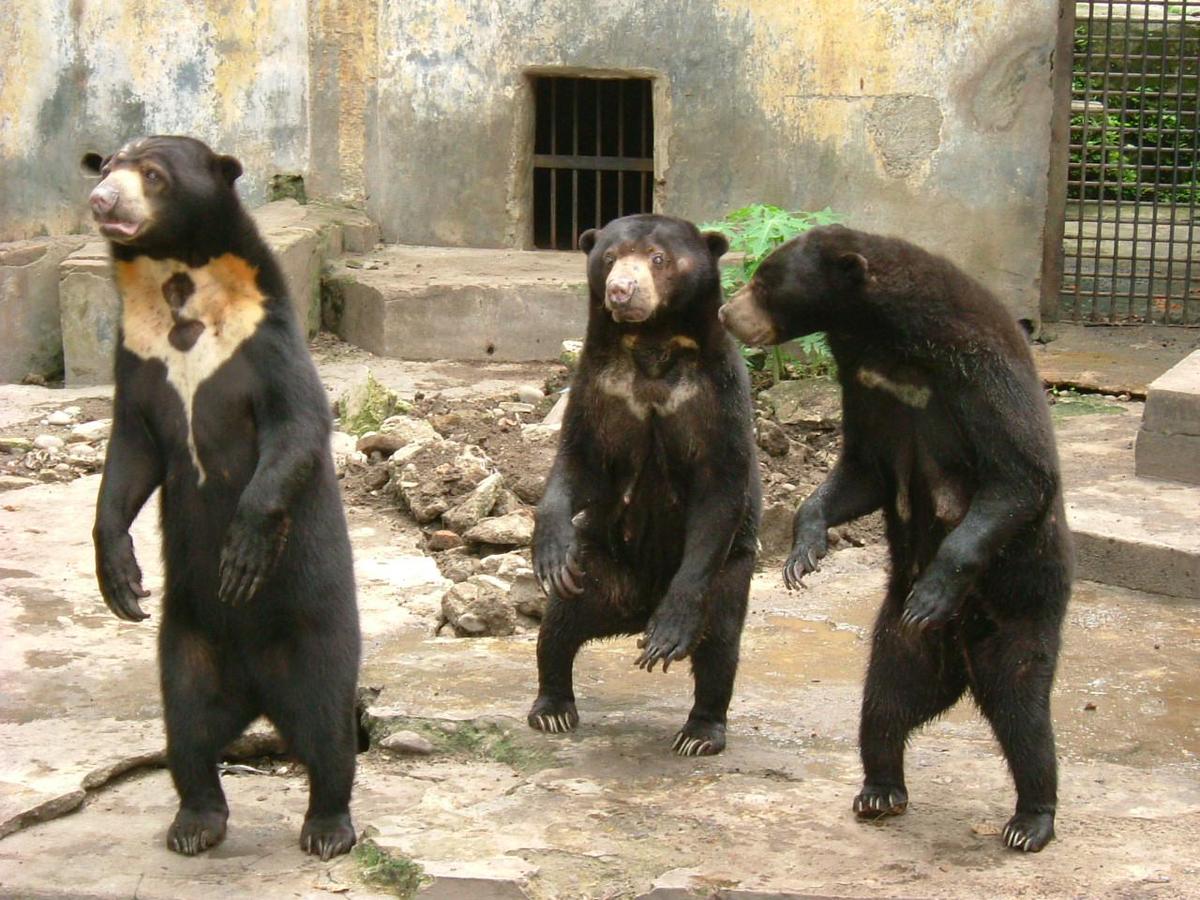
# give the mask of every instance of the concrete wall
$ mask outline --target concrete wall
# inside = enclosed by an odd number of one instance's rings
[[[805,210],[831,206],[858,227],[901,234],[941,250],[999,291],[1021,313],[1036,316],[1047,181],[1051,103],[1051,57],[1056,35],[1058,0],[736,0],[610,0],[604,4],[569,0],[441,0],[377,0],[375,115],[368,117],[367,203],[387,239],[418,243],[527,246],[532,102],[527,73],[540,67],[654,73],[660,209],[702,221],[756,200]]]
[[[190,131],[241,157],[248,167],[243,193],[258,202],[270,173],[305,170],[311,196],[362,200],[392,242],[523,248],[530,244],[531,72],[628,73],[654,77],[659,210],[703,220],[757,200],[805,210],[831,206],[858,227],[898,233],[940,249],[991,285],[1022,314],[1036,317],[1050,139],[1051,73],[1059,0],[611,0],[260,0],[256,3],[95,0],[12,0],[14,26],[0,34],[0,241],[86,227],[76,161],[85,146],[109,148],[138,133]]]
[[[88,182],[79,175],[78,161],[85,150],[111,151],[130,138],[151,133],[190,133],[239,156],[247,167],[241,193],[253,203],[262,202],[271,173],[306,168],[308,159],[308,0],[260,0],[256,2],[179,2],[175,0],[6,0],[5,26],[0,34],[0,242],[89,229],[85,201]]]

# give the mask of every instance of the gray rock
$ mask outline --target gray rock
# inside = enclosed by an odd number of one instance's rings
[[[479,562],[479,573],[499,577],[511,577],[521,572],[532,571],[528,551],[512,551],[504,553],[493,554],[483,557]]]
[[[503,476],[499,473],[494,473],[483,479],[466,497],[461,503],[446,512],[443,516],[445,526],[455,532],[462,534],[472,528],[490,513],[495,505],[503,485]]]
[[[767,454],[773,457],[781,457],[787,455],[791,446],[786,433],[780,425],[769,420],[760,418],[757,423],[757,443]]]
[[[442,619],[450,625],[458,636],[500,636],[513,634],[517,624],[515,613],[507,600],[509,584],[492,576],[474,575],[464,582],[456,584],[447,591],[442,600]]]
[[[439,530],[432,533],[428,538],[427,547],[431,552],[438,552],[452,549],[462,546],[463,542],[462,538],[454,531],[446,530]]]
[[[489,518],[483,520],[463,535],[468,542],[491,544],[506,546],[528,546],[532,541],[534,522],[533,517],[522,513],[512,513],[504,516]]]
[[[762,556],[771,558],[786,557],[790,551],[792,543],[792,525],[795,508],[787,503],[776,502],[765,504],[763,509],[759,532],[759,540]]]
[[[532,571],[528,570],[513,578],[509,591],[508,600],[517,613],[539,621],[543,618],[547,602],[547,598],[540,588]]]
[[[544,418],[542,424],[548,427],[555,428],[560,428],[566,411],[569,395],[569,389],[563,391],[559,396],[554,405]]]
[[[392,485],[419,524],[429,523],[459,503],[481,482],[491,474],[492,463],[479,448],[444,439],[419,443],[403,448],[392,456]]]
[[[513,493],[525,503],[536,506],[540,501],[545,491],[545,477],[541,475],[525,475],[516,479],[512,486]]]
[[[64,426],[71,425],[75,418],[68,412],[64,410],[59,410],[51,413],[45,419],[46,424],[54,426]]]
[[[34,438],[33,444],[35,448],[45,450],[57,450],[62,448],[65,444],[63,439],[54,435],[42,434]]]
[[[480,570],[480,559],[470,554],[467,548],[460,546],[439,554],[434,558],[442,577],[456,583],[463,582]]]
[[[834,381],[820,378],[783,381],[760,393],[759,397],[768,402],[774,410],[776,419],[784,425],[795,424],[810,428],[826,430],[836,428],[841,419],[841,397],[840,386]]]
[[[23,437],[12,436],[10,437],[0,437],[0,452],[15,454],[22,454],[34,449],[34,445],[32,441]]]
[[[338,401],[339,418],[343,429],[355,435],[361,435],[382,430],[383,423],[404,407],[397,395],[376,379],[368,368],[360,380],[352,385]]]
[[[401,415],[390,417],[383,421],[378,431],[365,433],[358,441],[357,448],[362,453],[380,452],[386,457],[410,444],[439,439],[439,435],[428,421],[408,416]]]
[[[542,401],[545,395],[538,385],[524,384],[517,387],[516,392],[517,397],[520,402],[528,404],[536,404]]]
[[[84,441],[89,443],[107,438],[111,431],[112,419],[100,419],[75,425],[71,430],[68,442]]]
[[[521,499],[512,491],[507,489],[503,489],[499,492],[494,505],[490,511],[493,516],[503,516],[512,513],[522,511],[525,507]]]
[[[418,755],[422,756],[432,754],[435,748],[432,742],[417,733],[410,731],[398,731],[386,736],[379,742],[378,747],[398,755]]]

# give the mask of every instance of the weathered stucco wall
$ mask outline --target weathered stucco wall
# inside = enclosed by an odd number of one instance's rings
[[[688,3],[615,0],[600,4],[566,0],[439,0],[376,0],[380,11],[371,45],[379,55],[373,115],[367,115],[367,203],[387,239],[452,245],[523,246],[529,241],[530,69],[545,67],[654,72],[660,209],[694,219],[712,218],[756,200],[807,210],[831,205],[857,227],[901,234],[943,251],[994,287],[1022,314],[1036,314],[1048,161],[1051,102],[1050,67],[1056,32],[1058,0],[694,0]]]
[[[87,229],[85,182],[80,178],[78,161],[86,148],[109,152],[130,138],[150,133],[190,133],[241,157],[247,170],[240,190],[251,201],[262,202],[271,173],[306,169],[308,157],[308,0],[285,0],[181,2],[174,0],[6,0],[6,27],[0,30],[0,208],[0,241]]]
[[[702,221],[755,200],[811,210],[829,205],[857,226],[906,236],[943,251],[994,287],[1022,314],[1036,315],[1050,139],[1051,65],[1059,0],[618,0],[274,0],[179,3],[159,0],[10,0],[10,26],[0,37],[0,241],[87,228],[77,160],[84,147],[113,148],[134,134],[190,132],[242,157],[248,171],[241,189],[252,203],[261,200],[272,172],[305,171],[310,196],[364,201],[389,241],[520,248],[530,243],[532,111],[531,71],[634,73],[653,78],[659,209]]]

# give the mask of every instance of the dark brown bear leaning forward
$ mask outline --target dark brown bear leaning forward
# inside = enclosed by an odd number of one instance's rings
[[[1056,450],[1048,409],[1024,334],[995,296],[947,261],[904,241],[832,226],[816,229],[785,244],[764,261],[751,282],[722,309],[721,319],[734,334],[749,343],[770,344],[824,330],[836,361],[843,395],[843,449],[836,466],[795,515],[793,548],[783,575],[791,588],[827,553],[826,529],[883,507],[891,559],[888,593],[876,621],[862,708],[860,746],[866,781],[853,807],[864,818],[903,813],[909,803],[902,763],[909,732],[951,707],[968,690],[991,724],[1016,783],[1017,807],[1002,834],[1008,847],[1037,852],[1055,835],[1056,761],[1049,703],[1072,574],[1072,551],[1064,514]]]
[[[680,755],[709,755],[722,752],[755,554],[761,500],[747,371],[736,348],[717,320],[721,296],[717,261],[729,245],[720,233],[701,233],[689,222],[659,215],[635,215],[583,233],[578,244],[588,254],[589,318],[579,366],[572,382],[558,451],[535,522],[534,568],[549,600],[537,643],[539,693],[527,719],[532,728],[555,733],[573,730],[579,722],[572,679],[574,657],[583,644],[597,638],[642,633],[636,664],[647,671],[690,656],[695,688],[693,709],[671,745]]]
[[[146,596],[128,529],[152,491],[159,488],[165,576],[159,656],[169,768],[181,801],[165,842],[174,851],[192,856],[222,841],[229,809],[219,781],[218,764],[222,749],[261,713],[272,721],[309,774],[310,800],[300,839],[302,849],[326,859],[349,850],[356,840],[349,809],[356,753],[355,696],[360,646],[351,551],[329,444],[331,413],[276,262],[234,192],[241,164],[189,137],[155,136],[132,142],[107,158],[91,152],[83,158],[84,169],[102,176],[89,201],[101,234],[108,240],[122,311],[115,365],[114,419],[98,501],[94,537],[99,585],[106,604],[119,617],[133,623],[147,618],[138,601]]]

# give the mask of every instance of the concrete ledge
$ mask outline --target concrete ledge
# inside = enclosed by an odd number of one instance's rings
[[[378,239],[378,228],[359,210],[316,203],[301,205],[294,200],[283,200],[251,211],[264,238],[276,255],[283,270],[291,298],[300,320],[311,337],[320,327],[321,274],[326,261],[346,250],[361,252],[374,246]],[[110,383],[119,319],[119,301],[110,276],[107,243],[94,240],[67,257],[58,267],[58,289],[65,377],[68,386]]]
[[[1200,485],[1200,435],[1176,434],[1147,431],[1144,426],[1138,433],[1135,445],[1135,458],[1136,472],[1140,477],[1161,479]],[[1196,528],[1200,528],[1199,520]]]
[[[583,255],[537,251],[514,251],[392,246],[361,259],[345,259],[333,267],[326,282],[326,324],[348,341],[381,356],[414,360],[444,359],[510,361],[557,359],[562,340],[582,337],[586,327],[586,277]]]
[[[20,381],[29,375],[52,377],[62,370],[63,360],[58,285],[58,268],[62,260],[88,240],[85,235],[66,235],[0,244],[0,333],[3,337],[4,351],[0,356],[0,383]]]
[[[1177,597],[1200,599],[1200,486],[1143,478],[1134,475],[1133,440],[1139,419],[1137,404],[1129,404],[1130,409],[1119,415],[1080,416],[1059,422],[1056,428],[1064,480],[1067,517],[1076,543],[1076,578]]]

